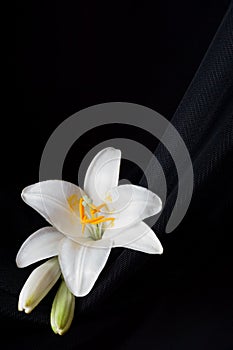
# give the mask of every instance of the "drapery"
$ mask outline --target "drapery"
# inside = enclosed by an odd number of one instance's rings
[[[1,284],[1,303],[0,307],[3,323],[11,325],[24,333],[26,329],[31,332],[30,339],[38,339],[35,324],[39,327],[38,331],[45,336],[34,346],[40,348],[45,344],[75,348],[79,341],[75,335],[83,332],[82,344],[87,348],[95,343],[100,344],[103,340],[103,349],[109,343],[111,347],[130,349],[145,344],[152,350],[156,344],[158,349],[176,348],[222,349],[229,349],[233,344],[231,333],[233,309],[232,304],[232,294],[233,288],[231,279],[233,266],[231,247],[232,237],[231,221],[233,188],[232,184],[233,172],[232,161],[233,131],[233,21],[232,5],[231,4],[210,46],[171,121],[183,138],[191,155],[194,169],[194,192],[192,202],[184,221],[173,233],[166,235],[164,229],[177,195],[177,179],[173,162],[163,145],[158,145],[155,154],[163,168],[169,185],[166,205],[160,218],[154,229],[164,245],[164,257],[153,257],[129,250],[118,250],[99,278],[93,290],[85,297],[77,301],[76,316],[73,327],[65,339],[50,338],[47,316],[49,309],[49,302],[42,305],[40,309],[30,316],[19,314],[17,310],[17,294],[19,287],[15,275],[25,278],[26,273],[22,271],[15,271],[14,261],[7,262],[7,254],[2,257]],[[98,324],[99,318],[88,321],[89,315],[100,316],[103,309],[102,327]],[[128,333],[123,332],[127,321],[132,323]],[[22,348],[31,348],[24,337]],[[133,317],[140,318],[140,326],[136,324]],[[86,327],[89,329],[92,339],[88,339]],[[105,326],[109,337],[103,330]],[[120,339],[113,341],[114,336]],[[12,271],[12,278],[8,278]],[[80,316],[83,323],[79,323]],[[174,328],[177,324],[178,330]]]

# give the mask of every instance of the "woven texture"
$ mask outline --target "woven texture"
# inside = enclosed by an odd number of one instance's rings
[[[0,279],[0,312],[3,321],[20,330],[21,323],[23,333],[27,329],[32,340],[34,335],[40,340],[31,347],[25,336],[21,348],[40,348],[57,345],[63,348],[75,349],[78,342],[76,338],[76,326],[82,331],[82,326],[79,322],[79,316],[85,321],[92,312],[106,308],[114,302],[120,293],[119,300],[124,300],[124,289],[131,293],[130,284],[138,294],[143,294],[143,285],[133,286],[134,281],[147,282],[147,291],[152,298],[156,293],[157,299],[161,301],[165,287],[171,288],[174,280],[178,279],[180,284],[185,279],[184,285],[196,280],[205,285],[205,276],[197,277],[202,268],[202,263],[207,255],[210,260],[214,264],[214,270],[206,263],[206,270],[210,279],[213,283],[215,274],[221,275],[221,267],[227,266],[229,274],[232,261],[230,257],[230,241],[227,223],[231,221],[233,182],[232,158],[233,154],[233,4],[231,3],[193,79],[175,113],[171,121],[182,137],[187,146],[193,163],[194,173],[194,190],[192,202],[187,214],[180,226],[171,234],[165,234],[165,228],[175,202],[177,194],[177,179],[175,165],[169,154],[163,145],[159,144],[155,153],[165,173],[168,189],[166,204],[160,219],[153,228],[163,244],[166,253],[162,260],[136,251],[117,248],[111,254],[110,260],[104,269],[91,292],[85,297],[77,299],[74,322],[69,334],[65,340],[50,338],[49,320],[48,316],[53,298],[53,293],[49,294],[46,298],[32,314],[26,315],[17,311],[17,299],[21,286],[18,281],[24,281],[34,266],[24,270],[17,269],[13,260],[9,260],[8,252],[2,249]],[[146,280],[148,270],[155,271],[158,275],[158,291],[153,289],[150,295],[150,281]],[[20,216],[14,217],[8,227],[14,226],[14,220],[19,220],[24,228],[23,217],[30,218],[29,209],[23,209]],[[180,258],[176,253],[180,241],[187,249]],[[95,319],[92,331],[94,336],[98,339],[98,319]],[[90,340],[83,334],[83,348],[87,348]],[[215,260],[211,258],[222,251],[224,246],[225,252]],[[165,347],[158,343],[158,349],[171,349],[170,344]],[[197,259],[198,269],[191,263],[192,259]],[[10,204],[18,203],[19,199],[11,198]],[[170,263],[174,259],[174,270],[170,271]],[[44,337],[38,338],[37,327]],[[140,184],[145,185],[145,179],[141,178]],[[226,348],[230,350],[231,346],[230,339]],[[38,226],[42,227],[44,223],[42,219]],[[224,283],[231,288],[230,281]],[[225,327],[229,330],[230,320]],[[24,229],[30,233],[30,226]],[[121,349],[131,349],[130,345]],[[223,317],[226,322],[231,318]],[[145,281],[141,276],[145,274]],[[154,305],[159,308],[160,303]],[[130,295],[126,300],[130,301]],[[195,339],[192,333],[191,339]],[[155,349],[152,345],[149,349]],[[198,226],[201,221],[202,227]],[[154,325],[157,320],[153,319]],[[222,279],[217,287],[221,285]]]

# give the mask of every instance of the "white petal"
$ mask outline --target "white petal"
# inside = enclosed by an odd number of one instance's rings
[[[109,147],[104,149],[97,154],[94,158],[89,166],[85,177],[84,184],[84,189],[87,194],[93,201],[95,205],[99,205],[105,201],[106,193],[113,187],[118,185],[121,154],[120,150]]]
[[[128,228],[124,229],[113,230],[107,229],[104,233],[102,240],[103,244],[105,239],[109,240],[110,238],[113,242],[113,247],[124,247],[140,251],[151,254],[162,254],[163,250],[162,246],[160,242],[152,229],[144,222],[140,222]]]
[[[109,248],[103,248],[95,247],[95,244],[91,247],[84,246],[74,242],[66,238],[64,238],[60,244],[59,261],[64,279],[67,285],[67,286],[74,295],[79,297],[87,295],[89,293],[106,263],[111,250],[111,242],[109,241]]]
[[[138,239],[133,241],[129,243],[124,245],[125,248],[127,248],[139,251],[150,254],[162,254],[163,252],[163,248],[159,240],[153,231],[148,226],[148,231]]]
[[[108,194],[111,199],[111,202],[107,202],[108,210],[104,208],[101,210],[101,214],[115,218],[114,225],[113,223],[112,230],[122,228],[133,225],[136,223],[141,221],[146,218],[154,215],[160,212],[162,208],[162,203],[160,198],[156,194],[145,188],[139,186],[131,185],[121,185],[110,190]]]
[[[76,236],[81,235],[81,226],[79,217],[78,204],[78,200],[83,194],[82,190],[77,186],[71,183],[65,181],[55,180],[51,180],[47,181],[43,181],[27,187],[23,190],[22,195],[23,200],[29,205],[40,213],[49,223],[55,227],[61,232],[67,235]],[[75,202],[74,210],[69,206],[68,199],[74,196]]]
[[[16,259],[16,263],[18,267],[25,267],[40,260],[48,258],[54,256],[58,255],[58,248],[60,240],[65,236],[52,227],[46,227],[37,231],[28,237],[19,250]]]
[[[19,298],[18,307],[19,311],[25,311],[26,313],[30,313],[46,295],[58,280],[61,274],[59,264],[57,258],[52,258],[37,268],[32,272],[22,288]]]
[[[71,239],[71,240],[81,246],[93,248],[98,249],[103,249],[111,247],[113,243],[111,240],[112,239],[104,239],[94,240],[90,237],[77,237],[79,238]]]

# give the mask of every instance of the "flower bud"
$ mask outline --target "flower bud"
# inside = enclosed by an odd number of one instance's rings
[[[74,295],[70,292],[66,285],[66,284],[63,280],[58,291],[55,297],[52,307],[50,320],[52,329],[53,329],[54,333],[61,335],[63,335],[69,328],[72,322],[74,314],[75,304],[75,299]]]
[[[37,268],[32,272],[22,288],[19,298],[18,305],[18,311],[25,311],[25,313],[30,313],[39,303],[46,295],[58,280],[61,274],[58,260],[56,257],[49,260]]]

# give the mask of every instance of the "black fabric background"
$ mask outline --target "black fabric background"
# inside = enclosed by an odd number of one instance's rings
[[[25,2],[16,5],[16,18],[8,34],[9,71],[7,72],[6,95],[7,112],[3,119],[2,155],[2,184],[1,191],[2,239],[0,249],[0,288],[1,344],[10,349],[41,349],[55,346],[59,349],[87,349],[91,348],[126,349],[194,349],[227,350],[233,348],[233,302],[232,207],[233,81],[233,16],[230,1],[180,2],[146,2],[131,1],[95,4],[78,2],[49,4],[41,2]],[[154,229],[164,247],[163,256],[152,256],[124,249],[114,249],[109,261],[91,293],[85,298],[77,299],[75,317],[70,331],[63,337],[55,336],[50,329],[49,312],[56,287],[29,316],[17,311],[17,298],[24,281],[35,266],[17,270],[15,263],[16,252],[28,235],[45,224],[43,219],[20,200],[20,193],[23,187],[37,181],[40,157],[48,137],[63,120],[80,109],[96,104],[111,101],[135,102],[154,109],[170,119],[182,136],[190,152],[194,168],[195,184],[193,200],[186,216],[178,228],[168,235],[163,232],[177,193],[177,180],[174,164],[164,148],[145,132],[145,146],[154,151],[164,169],[169,186],[167,202],[162,216]],[[118,128],[108,126],[88,133],[78,140],[69,152],[64,168],[64,179],[76,182],[74,170],[91,147],[109,137],[127,137],[137,140],[139,131],[131,127]],[[132,182],[144,184],[141,172],[132,165],[122,161],[121,177],[128,176]]]

